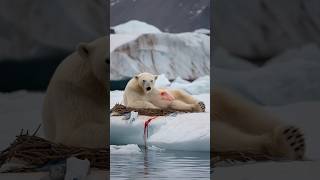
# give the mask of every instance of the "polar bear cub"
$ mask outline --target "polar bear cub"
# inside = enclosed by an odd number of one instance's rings
[[[182,90],[174,89],[161,89],[154,86],[156,79],[157,81],[157,76],[149,73],[145,72],[137,75],[132,78],[128,83],[124,91],[123,100],[125,106],[137,108],[165,109],[170,108],[180,110],[192,111],[197,112],[205,112],[205,106],[203,102],[197,100],[187,93]]]

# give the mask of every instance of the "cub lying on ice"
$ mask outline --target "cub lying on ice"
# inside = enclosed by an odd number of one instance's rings
[[[170,108],[180,110],[184,110],[198,112],[205,112],[205,107],[204,103],[197,100],[190,95],[185,92],[181,90],[175,89],[159,89],[154,86],[157,76],[149,73],[142,73],[135,76],[130,80],[126,86],[124,93],[124,105],[129,106],[127,107],[144,108],[161,109]]]

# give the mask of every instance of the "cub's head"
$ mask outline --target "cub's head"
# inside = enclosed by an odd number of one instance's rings
[[[141,73],[138,75],[134,76],[134,78],[138,81],[138,85],[142,88],[145,93],[147,93],[151,92],[151,91],[154,87],[155,82],[158,76],[156,75],[154,75],[149,73],[143,72],[145,73]]]

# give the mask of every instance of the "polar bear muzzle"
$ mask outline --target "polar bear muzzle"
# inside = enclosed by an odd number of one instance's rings
[[[152,82],[149,82],[145,80],[143,82],[144,87],[147,92],[150,91],[151,91],[152,87]]]

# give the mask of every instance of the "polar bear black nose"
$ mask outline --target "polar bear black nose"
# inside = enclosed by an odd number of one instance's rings
[[[151,90],[151,87],[147,87],[146,89],[147,91]]]

